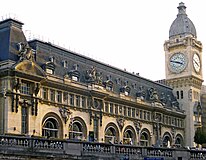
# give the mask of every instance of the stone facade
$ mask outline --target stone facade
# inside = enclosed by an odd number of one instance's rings
[[[0,98],[0,108],[1,112],[0,121],[0,133],[8,135],[16,135],[38,137],[42,137],[51,139],[96,142],[108,144],[119,144],[141,146],[174,147],[180,147],[188,145],[188,131],[184,129],[190,126],[189,130],[194,130],[194,124],[188,126],[187,121],[193,119],[193,108],[195,101],[190,99],[182,101],[176,97],[177,88],[183,91],[185,95],[189,95],[190,90],[198,92],[202,82],[201,75],[190,77],[190,72],[185,76],[175,76],[167,77],[166,81],[170,86],[149,80],[138,75],[133,74],[105,64],[71,51],[49,43],[38,40],[27,41],[22,30],[23,23],[13,19],[8,19],[0,22],[0,87],[1,91]],[[170,53],[170,46],[168,46],[172,40],[165,43],[166,55]],[[189,112],[185,106],[189,103],[191,109]],[[200,53],[201,45],[197,49]],[[169,63],[167,56],[165,61]]]

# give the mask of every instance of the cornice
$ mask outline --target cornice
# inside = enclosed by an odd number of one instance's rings
[[[171,79],[167,79],[166,81],[167,85],[168,85],[173,88],[186,87],[194,87],[198,89],[201,89],[202,84],[203,80],[193,76],[188,76],[186,77],[177,78]]]

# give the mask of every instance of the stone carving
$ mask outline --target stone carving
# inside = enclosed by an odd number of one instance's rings
[[[13,89],[17,90],[16,91],[16,92],[20,89],[21,85],[21,83],[19,78],[15,78],[13,81]]]
[[[37,96],[39,92],[40,88],[40,84],[39,83],[35,83],[34,89],[34,93],[36,97]]]
[[[150,100],[154,102],[160,102],[159,97],[155,88],[151,88],[148,90],[149,96],[149,100]]]
[[[134,121],[134,125],[137,131],[138,134],[140,130],[141,130],[142,124],[140,121],[139,121]]]
[[[143,101],[146,97],[146,93],[144,87],[145,86],[140,86],[138,91],[136,95],[137,95],[137,97],[141,98]]]
[[[117,118],[117,122],[120,129],[121,130],[122,130],[125,124],[125,120],[122,118]]]
[[[61,116],[65,123],[66,124],[69,118],[69,117],[72,113],[68,108],[62,107],[58,109],[60,110],[59,111],[61,115]]]
[[[91,69],[86,71],[86,73],[85,77],[86,81],[91,82],[96,82],[98,84],[102,84],[102,78],[103,80],[102,73],[103,72],[97,72],[96,68],[92,66]]]
[[[33,56],[33,53],[31,47],[29,47],[29,45],[27,43],[21,42],[16,45],[18,45],[18,49],[20,58],[20,62],[21,61],[26,59],[27,60],[32,60]]]
[[[167,99],[165,93],[163,91],[161,94],[160,100],[164,106],[167,102]]]

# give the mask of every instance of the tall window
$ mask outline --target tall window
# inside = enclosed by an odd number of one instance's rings
[[[27,107],[22,106],[22,134],[27,134],[28,132],[28,111]]]
[[[183,91],[181,89],[181,99],[183,99]]]
[[[20,91],[23,95],[24,94],[30,95],[30,83],[23,82],[21,85],[21,87]]]
[[[78,95],[76,95],[76,106],[79,107],[80,107],[80,96]]]
[[[131,108],[128,108],[128,113],[127,111],[128,115],[126,116],[131,117]]]
[[[48,100],[48,89],[46,88],[42,88],[42,95],[43,99]]]
[[[118,114],[118,106],[119,105],[115,104],[115,114]]]
[[[110,113],[113,113],[113,103],[110,103]]]
[[[74,103],[74,94],[70,94],[70,105],[72,105],[73,107]]]
[[[57,93],[57,99],[58,103],[62,103],[62,93],[63,92],[59,91]]]
[[[82,107],[82,108],[86,108],[86,99],[83,95],[82,97],[82,105],[81,103]]]
[[[140,137],[140,146],[148,146],[149,144],[149,137],[147,133],[145,132],[143,132]]]
[[[105,112],[109,112],[109,107],[107,101],[105,104]]]
[[[51,88],[50,93],[50,99],[53,103],[55,100],[55,90],[52,90]]]
[[[179,91],[176,92],[177,96],[177,99],[179,99]]]
[[[84,135],[83,134],[83,127],[81,123],[77,121],[73,123],[70,129],[69,136],[70,140],[71,139],[81,140],[82,139]]]

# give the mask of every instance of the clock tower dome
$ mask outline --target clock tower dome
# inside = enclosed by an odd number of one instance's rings
[[[170,28],[169,33],[169,40],[165,41],[164,45],[165,55],[165,64],[166,80],[168,85],[173,88],[174,94],[176,96],[181,108],[185,111],[186,117],[184,126],[185,128],[185,146],[194,146],[194,135],[197,128],[201,126],[201,119],[199,115],[196,111],[200,101],[200,92],[203,80],[202,73],[202,46],[201,42],[197,40],[196,28],[193,23],[188,17],[186,13],[186,6],[181,2],[178,7],[178,13],[176,18],[173,22]]]

